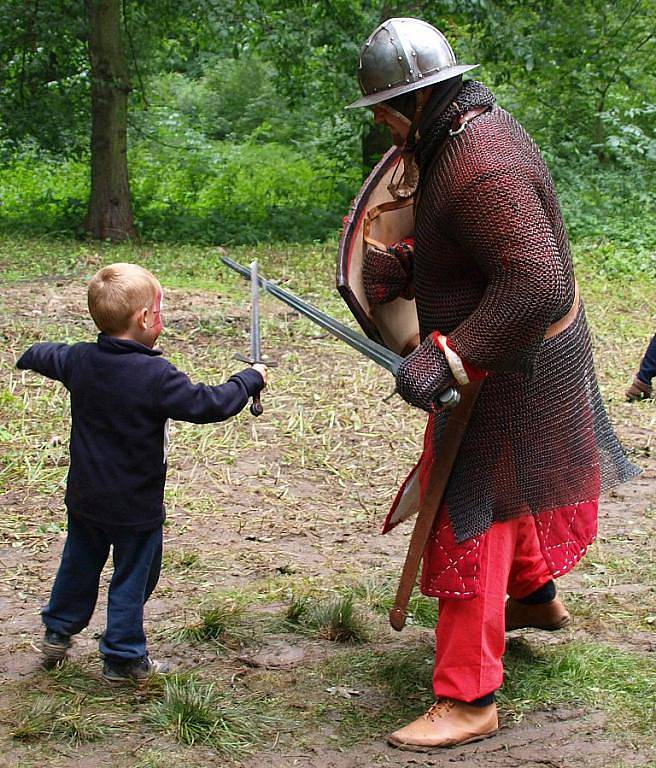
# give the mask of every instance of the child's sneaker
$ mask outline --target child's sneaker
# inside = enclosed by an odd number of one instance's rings
[[[121,662],[105,660],[103,666],[102,677],[110,683],[121,683],[133,681],[139,682],[144,681],[157,674],[166,674],[170,672],[171,668],[169,664],[151,659],[148,655],[132,660]]]
[[[647,399],[651,399],[653,396],[653,391],[651,386],[642,381],[636,376],[630,386],[625,393],[626,398],[629,402]]]
[[[61,665],[67,656],[67,651],[71,644],[70,636],[46,629],[41,649],[44,656],[43,663],[44,668],[51,669]]]

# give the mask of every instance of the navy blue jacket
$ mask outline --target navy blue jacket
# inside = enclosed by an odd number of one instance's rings
[[[70,392],[72,419],[69,469],[65,502],[70,513],[98,524],[145,529],[159,525],[165,518],[163,499],[166,471],[167,419],[173,419],[197,423],[222,421],[238,413],[263,386],[262,376],[252,368],[245,369],[220,386],[196,384],[153,349],[136,342],[100,334],[96,343],[37,343],[25,352],[17,362],[18,368],[33,370],[63,383]]]

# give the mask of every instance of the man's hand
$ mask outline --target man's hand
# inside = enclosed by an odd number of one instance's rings
[[[268,367],[265,365],[260,363],[256,363],[251,366],[255,370],[261,375],[264,381],[265,387],[268,383]]]

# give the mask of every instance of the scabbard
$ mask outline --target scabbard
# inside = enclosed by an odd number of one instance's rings
[[[406,556],[397,591],[394,604],[389,613],[389,622],[396,631],[402,631],[406,621],[408,603],[415,584],[420,563],[437,515],[442,503],[447,484],[483,381],[477,381],[462,387],[460,403],[452,410],[445,426],[440,450],[435,459],[426,491],[422,498]]]

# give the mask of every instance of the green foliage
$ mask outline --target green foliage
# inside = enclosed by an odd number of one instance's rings
[[[145,714],[146,721],[171,735],[176,740],[185,745],[203,744],[211,746],[223,755],[233,758],[241,757],[253,750],[266,732],[270,731],[276,724],[276,719],[266,713],[264,700],[246,700],[236,697],[234,691],[218,691],[213,684],[202,683],[191,677],[172,676],[166,679],[163,699],[150,705]]]
[[[74,745],[96,740],[106,734],[107,729],[99,720],[97,713],[88,711],[86,696],[77,694],[56,699],[43,695],[35,697],[30,706],[18,713],[11,731],[13,738],[22,741],[41,739],[53,739],[67,742]]]
[[[134,212],[139,229],[156,240],[226,244],[278,240],[306,241],[324,238],[338,231],[349,200],[349,191],[354,185],[354,172],[345,178],[326,157],[307,158],[293,148],[276,144],[235,144],[204,141],[193,136],[199,142],[191,152],[174,151],[160,144],[145,141],[132,147],[130,158]],[[0,231],[47,232],[77,232],[84,216],[88,189],[88,172],[85,160],[72,158],[61,161],[50,154],[27,151],[0,170]]]
[[[393,607],[398,583],[398,576],[387,576],[368,579],[354,589],[354,595],[362,600],[378,614],[387,617],[391,608]],[[436,599],[424,596],[415,590],[408,603],[408,610],[407,621],[408,625],[415,624],[419,626],[431,628],[435,626],[438,616],[438,603]]]
[[[646,733],[653,732],[656,722],[656,665],[647,659],[606,645],[575,642],[539,649],[520,639],[510,641],[505,658],[505,681],[499,699],[502,707],[515,714],[542,707],[575,702],[603,708],[611,713],[615,726],[636,728]]]
[[[648,264],[655,232],[652,188],[656,177],[656,6],[649,0],[583,0],[572,15],[568,0],[442,0],[406,5],[361,1],[277,0],[177,0],[124,3],[123,42],[131,68],[130,127],[130,176],[138,229],[146,239],[211,243],[252,243],[264,240],[311,240],[335,235],[362,178],[362,135],[372,121],[366,110],[345,111],[343,106],[357,95],[356,71],[360,44],[384,16],[416,14],[444,29],[460,60],[482,62],[479,77],[496,89],[500,104],[515,114],[537,140],[556,175],[569,227],[576,240],[621,242],[636,258],[631,274]],[[80,231],[88,193],[89,80],[86,48],[87,22],[81,4],[66,0],[55,5],[8,0],[0,10],[0,95],[0,154],[6,161],[0,175],[0,228],[39,233]],[[624,266],[608,265],[609,274],[625,274]]]
[[[252,629],[248,627],[245,621],[245,605],[232,600],[222,599],[214,602],[214,604],[201,610],[199,622],[183,628],[178,634],[179,638],[184,640],[214,642],[227,646],[239,644],[248,637],[252,637]]]
[[[89,186],[88,160],[73,158],[63,159],[49,152],[38,150],[34,145],[25,148],[0,168],[0,229],[39,233],[47,232],[51,233],[63,231],[71,234],[78,231],[85,213]]]
[[[27,140],[54,151],[68,153],[84,144],[89,111],[88,99],[89,83],[86,44],[86,19],[82,4],[73,0],[60,0],[56,3],[26,2],[22,0],[4,0],[0,5],[0,114],[4,115],[0,123],[0,155]]]
[[[290,626],[303,632],[339,643],[356,644],[367,642],[371,635],[360,609],[354,604],[352,596],[349,595],[320,600],[315,600],[303,596],[294,598],[288,608],[286,615],[286,621]]]

